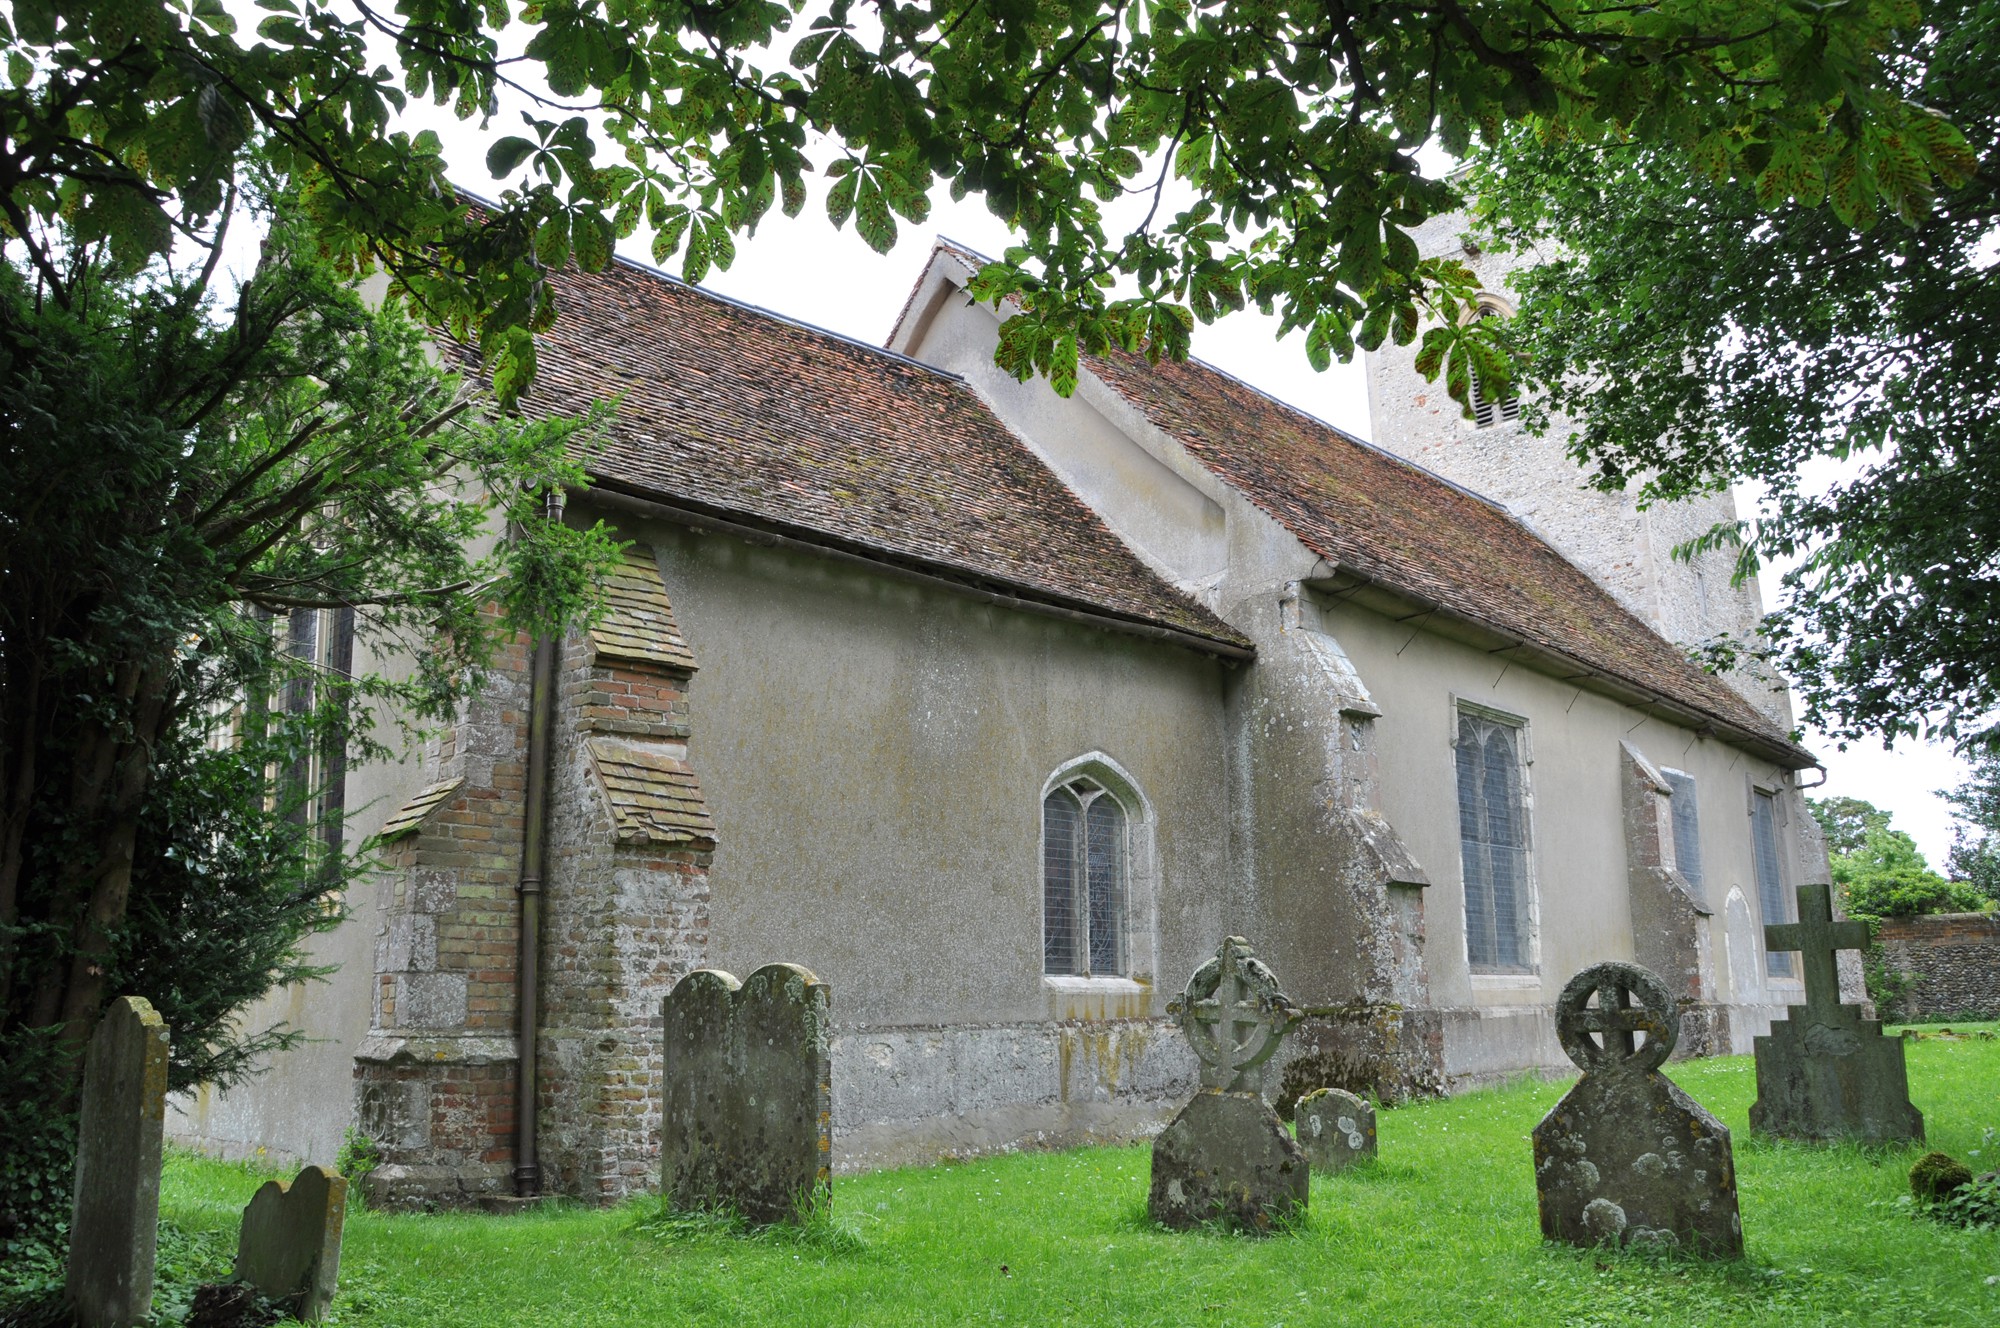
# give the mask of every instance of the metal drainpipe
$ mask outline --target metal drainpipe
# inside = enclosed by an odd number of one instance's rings
[[[524,800],[524,831],[522,865],[518,884],[520,932],[518,1000],[515,1194],[533,1198],[541,1193],[537,1122],[539,958],[546,838],[547,789],[559,643],[556,637],[544,634],[536,640],[531,673],[530,712]],[[546,511],[550,519],[562,519],[562,496],[558,490],[548,495]]]

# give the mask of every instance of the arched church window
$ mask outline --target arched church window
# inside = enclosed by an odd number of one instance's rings
[[[1519,416],[1519,398],[1511,395],[1497,401],[1487,396],[1475,374],[1469,384],[1469,395],[1475,428],[1489,428],[1500,422],[1516,421]],[[1481,319],[1505,316],[1504,311],[1495,304],[1481,303],[1476,316]]]
[[[1524,731],[1520,721],[1467,707],[1460,708],[1455,754],[1469,966],[1474,974],[1520,974],[1534,971],[1533,914],[1528,800],[1525,779]]]
[[[1127,811],[1102,783],[1081,776],[1062,783],[1047,794],[1043,804],[1043,863],[1045,972],[1052,975],[1117,976],[1126,973],[1126,915],[1130,850]]]
[[[1779,807],[1775,793],[1753,787],[1751,801],[1753,864],[1763,925],[1768,926],[1795,921],[1795,911],[1784,883],[1779,844]],[[1793,977],[1795,972],[1792,952],[1766,951],[1766,972],[1773,977]]]

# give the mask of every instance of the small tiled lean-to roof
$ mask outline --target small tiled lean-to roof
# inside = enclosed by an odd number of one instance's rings
[[[464,782],[461,777],[430,784],[422,789],[386,820],[378,833],[378,838],[385,843],[417,831],[427,819],[455,793]]]
[[[556,277],[559,317],[538,343],[538,375],[523,404],[530,410],[579,411],[595,399],[620,397],[608,444],[585,461],[594,486],[707,514],[752,522],[785,535],[1015,598],[1170,632],[1187,643],[1241,656],[1250,648],[1247,638],[1155,574],[985,406],[962,378],[705,292],[622,260],[597,275],[568,270]]]
[[[687,763],[660,750],[658,744],[631,744],[603,736],[588,739],[590,754],[611,811],[616,842],[713,846],[716,829],[692,769]]]
[[[1151,365],[1142,357],[1120,353],[1088,361],[1090,371],[1209,468],[1341,571],[1485,627],[1718,723],[1784,764],[1804,767],[1814,760],[1722,680],[1699,667],[1502,508],[1346,434],[1198,361]]]
[[[597,657],[618,659],[692,673],[698,666],[674,618],[652,549],[639,544],[626,549],[622,561],[612,571],[604,587],[604,614],[589,632]]]

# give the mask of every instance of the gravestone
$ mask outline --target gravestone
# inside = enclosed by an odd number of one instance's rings
[[[66,1293],[81,1328],[127,1328],[150,1316],[154,1277],[170,1031],[147,1000],[129,995],[110,1003],[88,1045],[81,1099]]]
[[[1230,936],[1190,979],[1181,998],[1169,1005],[1201,1064],[1201,1090],[1154,1141],[1148,1209],[1153,1221],[1182,1230],[1213,1220],[1257,1232],[1269,1231],[1273,1221],[1307,1208],[1310,1176],[1306,1155],[1262,1096],[1263,1068],[1303,1014],[1284,997],[1271,970],[1257,959],[1246,940]]]
[[[1560,993],[1556,1026],[1565,1051],[1584,1073],[1581,1079],[1533,1130],[1533,1142],[1541,1226],[1544,1238],[1588,1247],[1607,1241],[1623,1245],[1683,1248],[1710,1257],[1738,1258],[1743,1247],[1729,1130],[1658,1071],[1678,1041],[1679,1005],[1656,976],[1637,964],[1600,963],[1576,975]]]
[[[284,1304],[301,1320],[322,1319],[336,1290],[348,1182],[345,1177],[308,1165],[288,1184],[275,1180],[265,1182],[245,1209],[234,1270],[235,1278],[253,1286],[261,1295]]]
[[[1301,1097],[1295,1109],[1294,1116],[1298,1139],[1313,1169],[1336,1172],[1361,1161],[1374,1158],[1377,1153],[1376,1111],[1365,1099],[1339,1089],[1323,1088]]]
[[[1885,1142],[1924,1139],[1923,1116],[1909,1099],[1903,1041],[1883,1035],[1879,1021],[1865,1019],[1860,1006],[1841,1003],[1836,959],[1840,949],[1867,950],[1872,936],[1865,922],[1832,919],[1829,885],[1798,886],[1799,922],[1765,927],[1766,947],[1772,951],[1796,950],[1802,954],[1807,1005],[1789,1007],[1790,1019],[1774,1021],[1769,1034],[1754,1039],[1758,1097],[1750,1110],[1751,1128],[1758,1133],[1806,1140],[1848,1138]]]
[[[798,1219],[830,1197],[831,1111],[827,986],[801,966],[774,963],[758,969],[742,982],[721,970],[697,970],[680,981],[666,999],[661,1190],[670,1207],[681,1210],[733,1209],[758,1224]]]

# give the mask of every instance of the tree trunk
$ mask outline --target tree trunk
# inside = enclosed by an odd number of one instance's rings
[[[62,1043],[80,1053],[93,1031],[107,995],[108,966],[115,932],[123,921],[129,901],[140,812],[149,785],[155,745],[172,718],[171,688],[166,670],[140,669],[135,680],[129,735],[115,743],[100,838],[103,848],[90,873],[90,900],[79,922],[61,1009]],[[72,1077],[81,1072],[81,1055],[68,1058],[67,1073]]]

